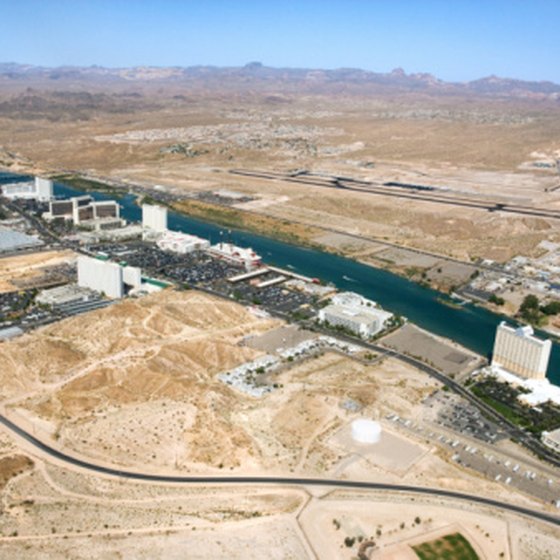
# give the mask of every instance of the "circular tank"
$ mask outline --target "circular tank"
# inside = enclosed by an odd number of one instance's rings
[[[379,441],[381,433],[381,425],[376,421],[364,419],[353,420],[351,427],[352,433],[352,438],[359,443],[364,443],[373,444]]]

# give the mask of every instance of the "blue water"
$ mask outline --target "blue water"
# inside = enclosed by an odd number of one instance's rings
[[[335,284],[339,289],[357,292],[380,303],[386,309],[406,317],[421,327],[434,333],[451,339],[487,358],[492,349],[496,326],[504,317],[468,303],[462,306],[449,306],[454,302],[449,297],[389,272],[359,263],[347,258],[278,241],[259,235],[236,230],[228,230],[212,224],[169,212],[169,228],[186,232],[218,242],[224,236],[236,244],[251,247],[262,256],[265,263],[289,268],[303,274]],[[127,195],[117,199],[122,207],[122,215],[129,221],[141,221],[141,209],[137,206],[133,195]],[[560,386],[560,345],[554,342],[547,375],[552,383]],[[82,192],[60,184],[55,184],[55,195],[73,196]],[[97,199],[110,199],[115,197],[100,193],[90,193]]]

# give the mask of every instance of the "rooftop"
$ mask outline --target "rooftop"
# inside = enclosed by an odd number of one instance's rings
[[[43,242],[35,236],[30,236],[16,231],[3,228],[0,228],[0,252],[5,252],[24,248],[43,245]]]

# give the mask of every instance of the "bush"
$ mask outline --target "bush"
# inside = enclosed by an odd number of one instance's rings
[[[494,294],[492,294],[489,298],[488,300],[489,302],[494,304],[500,306],[504,305],[505,301],[503,298],[498,296]]]
[[[560,301],[553,301],[541,307],[540,310],[546,315],[555,315],[559,313],[560,313]]]

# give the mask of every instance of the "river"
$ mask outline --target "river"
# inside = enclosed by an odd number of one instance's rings
[[[384,270],[365,265],[344,257],[279,241],[259,235],[239,230],[225,230],[219,226],[170,211],[168,223],[170,229],[182,231],[210,239],[214,244],[221,239],[222,233],[235,244],[252,247],[266,263],[288,268],[302,274],[318,278],[324,282],[331,282],[342,290],[354,291],[377,302],[389,311],[402,315],[426,330],[453,340],[478,354],[488,357],[492,349],[496,327],[504,317],[469,303],[459,306],[456,301],[441,293]],[[117,199],[122,207],[122,216],[130,221],[141,221],[141,209],[137,206],[133,195],[126,195]],[[556,385],[560,385],[560,345],[554,342],[547,374],[548,379]],[[74,196],[83,192],[58,183],[55,188],[56,196]],[[90,192],[95,199],[110,199],[115,197],[102,193]]]

